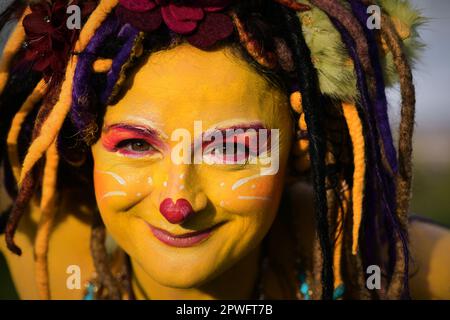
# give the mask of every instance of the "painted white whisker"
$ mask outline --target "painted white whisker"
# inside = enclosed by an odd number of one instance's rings
[[[231,189],[234,190],[235,190],[239,187],[247,183],[252,180],[262,177],[264,176],[262,175],[260,173],[249,177],[243,178],[239,180],[233,185]]]
[[[126,184],[126,181],[121,177],[117,174],[109,171],[106,171],[96,170],[97,173],[108,175],[112,176],[119,184],[124,185]]]
[[[268,201],[271,199],[268,197],[252,196],[238,196],[238,199],[243,200],[257,200]]]
[[[108,192],[103,195],[102,198],[103,199],[111,197],[123,197],[127,195],[125,192],[121,191],[110,191],[112,192]]]

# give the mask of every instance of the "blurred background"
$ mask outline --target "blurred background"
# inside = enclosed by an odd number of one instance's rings
[[[450,54],[450,0],[410,0],[417,8],[421,9],[425,17],[429,18],[428,23],[422,27],[420,34],[426,46],[419,64],[415,67],[414,74],[417,96],[417,110],[414,146],[414,171],[415,175],[413,189],[412,212],[429,217],[450,227]],[[397,126],[399,122],[399,116],[400,110],[395,107],[399,105],[399,88],[393,88],[389,93],[391,108],[391,119],[393,126]]]
[[[428,217],[440,223],[450,227],[450,60],[450,0],[410,0],[417,8],[421,9],[424,15],[429,18],[428,23],[422,27],[420,34],[426,46],[423,52],[420,63],[416,65],[414,73],[417,95],[417,113],[414,149],[415,177],[413,189],[412,213]],[[9,299],[17,297],[14,290],[3,258],[0,254],[0,299]],[[393,127],[397,127],[399,122],[399,88],[391,88],[388,93],[391,106],[390,115]],[[11,0],[0,0],[0,13],[4,6]]]

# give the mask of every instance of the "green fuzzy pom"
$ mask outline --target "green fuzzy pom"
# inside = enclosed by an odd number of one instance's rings
[[[299,1],[310,6],[311,10],[297,13],[302,23],[303,33],[307,44],[311,52],[312,61],[318,73],[319,82],[322,93],[340,101],[354,101],[359,99],[356,81],[356,75],[353,63],[343,42],[340,34],[336,29],[327,15],[322,11],[305,0]],[[421,16],[419,11],[413,8],[409,2],[405,0],[380,0],[379,5],[391,18],[396,19],[409,30],[409,37],[403,41],[405,52],[412,65],[417,60],[419,52],[424,47],[420,40],[417,30],[426,20]],[[389,86],[393,85],[399,80],[396,72],[391,53],[382,54],[381,64],[383,65],[386,85]],[[348,7],[347,1],[341,1],[344,6]]]
[[[422,16],[419,10],[413,8],[410,2],[405,0],[380,0],[379,2],[384,11],[393,19],[397,19],[408,28],[410,33],[409,37],[403,40],[403,42],[405,53],[408,58],[410,65],[413,66],[418,60],[425,46],[421,41],[418,30],[428,20]],[[398,75],[393,60],[392,53],[388,52],[382,59],[386,86],[390,86],[395,85],[398,81]]]
[[[318,73],[319,82],[322,93],[338,100],[348,101],[353,99],[357,96],[356,83],[356,77],[353,65],[346,48],[341,39],[341,35],[335,28],[326,14],[318,8],[311,5],[306,1],[300,1],[309,5],[312,9],[298,14],[302,22],[303,33],[307,44],[310,49],[313,63]]]

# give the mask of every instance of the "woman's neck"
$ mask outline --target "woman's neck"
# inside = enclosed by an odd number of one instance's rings
[[[253,295],[257,284],[260,265],[260,258],[261,250],[259,246],[244,258],[229,269],[206,284],[194,288],[182,289],[165,286],[157,282],[148,275],[140,266],[137,262],[131,259],[133,273],[132,284],[136,299],[169,300],[191,300],[214,299],[223,299],[228,300],[233,299],[237,300],[254,298]]]

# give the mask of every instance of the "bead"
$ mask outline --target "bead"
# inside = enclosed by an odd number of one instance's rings
[[[299,148],[301,151],[305,153],[308,152],[309,148],[309,141],[307,140],[299,140],[298,142]]]
[[[302,100],[302,96],[300,92],[299,91],[295,91],[297,92],[292,93],[290,97],[290,103],[293,110],[299,114],[303,113]]]
[[[302,113],[299,120],[299,128],[302,130],[307,130],[307,126],[304,113]]]
[[[94,284],[90,283],[89,283],[86,288],[87,292],[84,297],[83,300],[95,300],[95,293],[97,290],[96,286]]]
[[[308,284],[305,282],[303,282],[300,287],[300,291],[302,294],[304,298],[304,300],[310,300],[311,298],[312,291],[309,288]]]
[[[334,291],[333,298],[333,300],[337,300],[343,297],[345,290],[345,288],[343,284],[339,285]]]
[[[308,153],[309,149],[309,141],[307,140],[298,140],[294,142],[293,150],[293,154],[296,156],[303,156]]]
[[[313,292],[306,281],[306,276],[303,272],[298,275],[298,279],[300,283],[299,286],[299,291],[303,296],[304,300],[310,300],[312,295],[313,295]],[[344,284],[341,284],[335,288],[333,295],[333,300],[337,300],[343,297],[345,291],[345,287]]]
[[[307,282],[306,284],[305,282],[301,284],[300,288],[300,292],[304,295],[308,295],[309,288]]]

